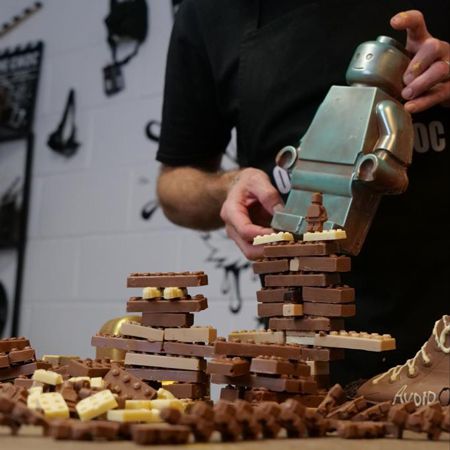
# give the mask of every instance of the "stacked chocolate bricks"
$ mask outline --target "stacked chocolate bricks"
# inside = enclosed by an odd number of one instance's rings
[[[41,362],[36,361],[35,353],[34,349],[31,348],[30,343],[26,338],[20,337],[10,338],[0,339],[0,382],[10,380],[22,376],[31,376],[36,369],[46,366],[46,364]]]
[[[284,344],[284,333],[259,330],[234,332],[229,335],[227,340],[220,338],[215,343],[215,358],[209,361],[207,371],[211,376],[211,383],[228,385],[221,390],[221,399],[232,401],[240,398],[253,402],[258,402],[266,400],[280,402],[288,398],[293,398],[300,400],[302,404],[309,406],[317,406],[323,398],[317,394],[317,384],[310,376],[310,368],[303,360],[302,346],[294,344]],[[316,357],[321,357],[320,352],[316,352]]]
[[[127,286],[131,288],[140,288],[143,296],[130,298],[127,303],[127,312],[141,313],[140,322],[124,322],[120,329],[120,336],[96,335],[92,340],[92,344],[98,348],[112,348],[126,350],[124,362],[128,372],[143,380],[147,381],[154,386],[163,384],[165,388],[178,398],[203,399],[209,397],[209,377],[206,373],[206,357],[213,356],[213,347],[211,343],[215,341],[218,332],[212,327],[194,327],[194,313],[208,308],[207,299],[202,295],[189,296],[187,288],[207,285],[207,275],[202,272],[182,272],[180,273],[132,273],[127,280]]]

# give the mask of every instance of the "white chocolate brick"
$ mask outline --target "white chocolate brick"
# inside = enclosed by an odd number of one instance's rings
[[[144,287],[142,293],[142,298],[147,300],[151,299],[158,298],[162,297],[162,294],[161,289],[160,289],[156,287]]]
[[[303,316],[303,305],[301,304],[283,304],[283,316],[288,317],[299,316]]]
[[[62,375],[52,371],[43,369],[38,369],[34,371],[32,378],[35,381],[40,382],[46,384],[55,386],[63,383],[63,379]]]
[[[78,402],[76,406],[77,413],[82,421],[89,420],[99,416],[112,409],[118,406],[117,402],[114,396],[110,390],[104,390],[86,398]]]
[[[172,287],[165,287],[163,291],[163,298],[168,300],[181,298],[182,297],[186,297],[187,295],[187,290],[186,288]]]
[[[339,240],[347,238],[345,230],[341,229],[334,230],[325,230],[321,232],[315,231],[317,232],[307,232],[303,234],[303,241],[316,241]]]
[[[149,423],[162,422],[159,411],[158,410],[138,409],[120,409],[116,410],[109,410],[107,413],[107,419],[111,421],[122,422],[142,422]]]
[[[61,394],[57,392],[52,392],[50,393],[44,393],[40,394],[39,399],[39,406],[43,411],[46,418],[51,419],[64,419],[69,418],[70,414],[68,406],[65,401]]]
[[[256,236],[253,240],[253,245],[258,245],[267,244],[275,242],[292,241],[294,240],[293,234],[289,232],[283,232],[281,231],[277,233],[273,233],[265,235],[260,235]]]

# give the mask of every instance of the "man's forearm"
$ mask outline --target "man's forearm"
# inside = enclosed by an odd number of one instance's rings
[[[226,197],[228,190],[239,170],[220,172],[210,172],[194,167],[173,167],[163,166],[158,179],[157,192],[160,204],[167,218],[174,223],[186,227],[202,230],[209,230],[221,227],[223,223],[220,217],[220,209]]]

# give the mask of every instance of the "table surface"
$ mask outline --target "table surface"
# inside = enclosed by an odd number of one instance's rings
[[[450,450],[450,434],[442,434],[440,441],[427,441],[425,436],[409,432],[405,432],[403,440],[392,439],[354,440],[333,437],[317,438],[264,440],[234,443],[220,443],[190,444],[186,446],[156,446],[157,450],[187,448],[191,450],[301,450],[413,450]],[[0,430],[0,450],[89,450],[93,449],[104,450],[138,450],[147,446],[139,446],[129,441],[108,442],[104,441],[91,442],[73,441],[57,441],[53,439],[36,436],[31,433],[17,436],[11,436],[4,430]]]

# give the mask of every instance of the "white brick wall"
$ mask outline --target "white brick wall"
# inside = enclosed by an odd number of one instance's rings
[[[150,221],[144,221],[140,215],[143,205],[153,198],[158,167],[154,159],[157,145],[145,138],[144,127],[150,119],[160,119],[165,59],[172,21],[171,6],[169,0],[147,0],[150,7],[150,33],[138,55],[124,70],[126,90],[109,99],[103,94],[102,67],[111,60],[103,20],[108,10],[109,0],[44,0],[44,9],[0,40],[0,48],[40,39],[44,41],[45,51],[35,122],[36,139],[27,254],[20,333],[29,337],[39,353],[78,353],[84,356],[93,355],[89,338],[108,319],[124,314],[127,297],[136,293],[125,288],[126,275],[131,271],[204,270],[209,274],[210,285],[198,291],[208,296],[210,308],[198,315],[197,323],[215,325],[223,336],[232,329],[254,327],[256,311],[255,293],[258,283],[248,268],[242,268],[240,286],[244,304],[240,315],[232,315],[229,310],[230,297],[233,298],[234,279],[230,271],[226,277],[225,266],[245,267],[246,261],[221,232],[214,232],[206,242],[199,233],[178,228],[168,222],[158,208]],[[74,158],[67,159],[51,152],[46,145],[47,136],[57,126],[68,91],[72,87],[76,89],[78,138],[82,145]],[[15,260],[13,252],[0,252],[0,277],[12,295]],[[1,0],[2,20],[14,15],[29,4],[29,0]],[[0,154],[0,174],[11,164],[18,164],[10,158],[23,158],[23,150],[5,152],[3,145]]]

